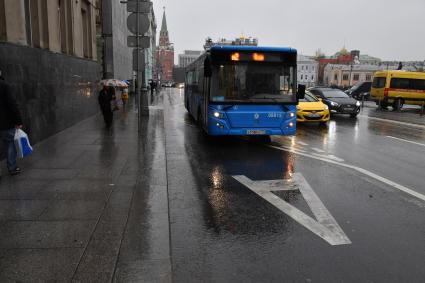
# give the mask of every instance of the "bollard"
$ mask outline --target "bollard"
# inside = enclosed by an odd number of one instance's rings
[[[363,110],[364,106],[365,95],[362,95],[362,106],[361,106]]]
[[[420,116],[423,116],[425,111],[425,101],[422,101],[421,113]]]

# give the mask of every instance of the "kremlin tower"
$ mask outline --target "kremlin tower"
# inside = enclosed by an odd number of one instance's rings
[[[174,48],[173,43],[170,43],[165,11],[165,6],[163,16],[161,28],[160,32],[159,45],[156,52],[157,64],[157,79],[163,82],[173,81],[174,56]]]

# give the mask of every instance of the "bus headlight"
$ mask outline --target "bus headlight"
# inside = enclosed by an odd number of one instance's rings
[[[213,116],[216,118],[220,118],[220,119],[224,118],[224,114],[216,111],[216,112],[213,113]]]
[[[292,122],[290,122],[289,125],[290,128],[294,127],[294,123]]]
[[[295,113],[291,112],[290,115],[291,118],[295,117]]]

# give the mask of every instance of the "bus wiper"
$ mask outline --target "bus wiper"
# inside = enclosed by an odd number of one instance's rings
[[[226,111],[227,110],[232,108],[236,105],[226,105],[228,106],[224,106],[222,110]]]

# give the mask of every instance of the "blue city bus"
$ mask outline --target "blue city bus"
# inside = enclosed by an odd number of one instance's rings
[[[305,86],[301,85],[297,87],[297,50],[290,48],[280,48],[249,46],[215,45],[186,68],[185,87],[185,95],[184,100],[186,109],[209,135],[217,136],[222,135],[258,135],[262,136],[275,135],[294,135],[296,131],[296,107],[298,100],[304,97]]]

